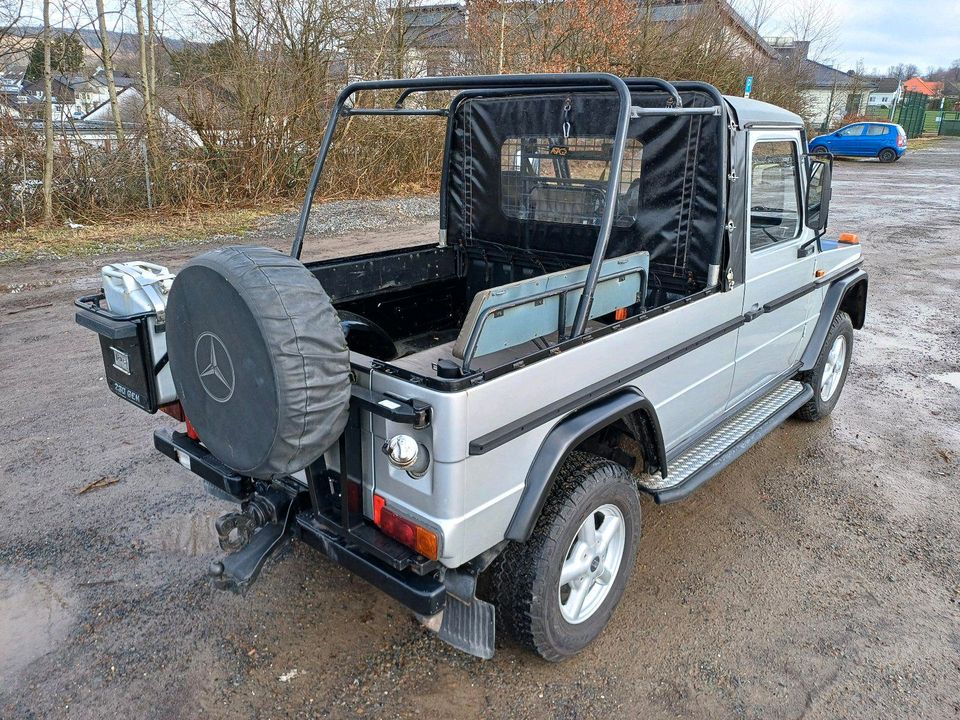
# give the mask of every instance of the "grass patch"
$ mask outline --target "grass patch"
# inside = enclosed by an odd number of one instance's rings
[[[929,136],[909,139],[907,143],[907,148],[908,152],[928,149],[938,145],[945,139],[941,136]]]
[[[258,207],[260,208],[208,209],[191,212],[181,211],[122,217],[103,224],[89,225],[76,229],[65,227],[44,228],[32,227],[25,230],[0,232],[0,264],[34,260],[89,256],[119,251],[147,249],[179,244],[203,243],[219,236],[238,235],[252,228],[260,218],[282,211],[282,207]]]

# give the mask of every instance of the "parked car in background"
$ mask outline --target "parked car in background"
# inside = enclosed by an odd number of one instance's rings
[[[834,132],[814,138],[809,144],[809,148],[812,153],[821,154],[831,153],[838,156],[869,157],[876,157],[882,162],[891,163],[903,156],[907,148],[907,138],[904,129],[897,124],[877,122],[860,122],[845,126]]]

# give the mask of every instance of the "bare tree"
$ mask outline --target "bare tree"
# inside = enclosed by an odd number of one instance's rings
[[[146,31],[144,20],[143,0],[134,0],[138,38],[140,74],[144,100],[144,112],[147,135],[148,152],[152,155],[155,149],[156,139],[155,114],[153,105],[152,84],[149,74],[149,66]]]
[[[780,7],[782,3],[777,0],[735,0],[732,5],[747,21],[756,31],[758,34],[763,35],[763,31]]]
[[[15,30],[24,13],[24,0],[0,0],[0,60],[6,55],[18,52],[23,41]]]
[[[124,142],[124,134],[114,75],[112,55],[107,27],[105,5],[104,0],[96,0],[99,33],[102,53],[102,60],[112,114],[114,120],[116,136],[119,142]]]
[[[795,39],[810,42],[809,58],[816,60],[821,60],[832,53],[836,46],[839,34],[839,22],[831,0],[795,0],[790,6],[784,20],[785,28]]]
[[[147,59],[148,63],[147,79],[151,101],[156,102],[156,32],[153,0],[146,0],[147,20],[147,39],[148,55]]]

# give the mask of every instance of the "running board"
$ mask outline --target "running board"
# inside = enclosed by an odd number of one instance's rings
[[[649,475],[639,478],[640,489],[650,493],[658,504],[673,502],[683,498],[725,468],[794,413],[813,397],[813,390],[809,385],[793,380],[788,380],[721,424],[713,431],[669,463],[667,476]]]

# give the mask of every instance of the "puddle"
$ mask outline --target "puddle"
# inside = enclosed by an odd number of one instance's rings
[[[948,384],[959,390],[960,390],[960,372],[951,372],[949,373],[931,375],[932,378]]]
[[[201,556],[219,552],[219,547],[214,522],[223,513],[218,511],[178,516],[165,519],[151,530],[148,542],[153,548],[166,552],[177,552],[192,556]]]
[[[67,635],[74,618],[73,601],[67,597],[64,585],[57,581],[50,581],[40,574],[27,574],[6,568],[0,568],[0,687],[9,688],[16,687],[18,676],[29,664],[60,647]]]

